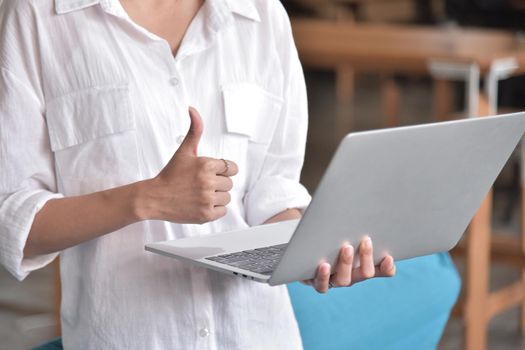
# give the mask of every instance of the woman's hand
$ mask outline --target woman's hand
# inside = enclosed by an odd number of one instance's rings
[[[303,281],[303,283],[313,286],[318,293],[326,293],[330,287],[347,287],[361,281],[375,277],[391,277],[395,275],[396,269],[392,256],[386,256],[381,262],[379,266],[374,266],[373,255],[373,246],[370,238],[366,237],[361,242],[359,246],[359,251],[360,267],[353,269],[352,267],[354,259],[354,248],[350,245],[346,245],[341,248],[336,266],[332,271],[330,264],[325,262],[319,264],[315,278],[310,280]]]
[[[80,196],[62,198],[49,200],[36,216],[30,231],[24,250],[24,257],[31,257],[60,251],[119,229],[142,220],[157,219],[180,223],[202,223],[214,220],[226,214],[226,206],[230,200],[229,192],[233,185],[231,177],[237,173],[237,165],[230,161],[201,157],[197,157],[197,149],[203,129],[202,121],[196,110],[190,108],[191,125],[188,134],[171,160],[155,178]]]
[[[142,219],[153,219],[164,220],[179,223],[196,223],[200,224],[218,219],[226,214],[226,206],[231,200],[229,192],[233,188],[233,183],[230,177],[238,173],[237,165],[233,161],[197,156],[197,149],[203,130],[203,123],[196,109],[190,108],[189,112],[191,120],[191,126],[184,140],[170,161],[157,177],[143,182],[137,215]]]

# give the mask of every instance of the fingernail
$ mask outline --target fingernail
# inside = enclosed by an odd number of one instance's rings
[[[324,263],[326,264],[323,264],[322,269],[322,274],[325,275],[329,275],[330,273],[330,265],[328,263]]]
[[[352,247],[351,245],[346,247],[345,246],[344,253],[345,258],[351,258],[354,252],[354,250],[353,245]]]
[[[372,248],[372,242],[370,237],[366,237],[364,238],[362,243],[365,248]]]

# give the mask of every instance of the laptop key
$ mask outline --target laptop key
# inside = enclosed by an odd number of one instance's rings
[[[287,244],[282,244],[273,246],[232,253],[209,257],[205,259],[231,266],[266,275],[271,274],[278,263],[283,253],[286,248]]]

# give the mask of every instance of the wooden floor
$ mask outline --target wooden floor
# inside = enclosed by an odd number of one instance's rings
[[[52,301],[52,269],[48,268],[32,273],[25,282],[19,283],[0,267],[0,349],[26,349],[51,337],[53,330],[52,318],[47,313],[51,311]],[[310,129],[307,148],[307,155],[303,172],[302,181],[310,190],[314,190],[336,146],[334,124],[334,114],[338,111],[335,104],[334,77],[330,72],[307,72],[307,82],[310,99]],[[375,76],[359,76],[357,82],[356,96],[354,104],[354,125],[357,130],[367,130],[381,127],[381,113],[379,81]],[[423,80],[402,80],[403,94],[401,108],[401,123],[405,125],[422,123],[431,121],[431,93],[430,84]],[[525,349],[525,338],[520,336],[518,329],[518,311],[513,309],[495,318],[489,328],[489,349],[500,350],[510,350]],[[462,338],[460,320],[450,320],[439,350],[461,350]],[[510,221],[502,221],[501,209],[505,205],[507,198],[504,194],[495,192],[495,213],[496,225],[504,227],[506,231],[516,230],[519,221],[518,210],[514,211]],[[496,265],[493,270],[491,284],[494,288],[506,284],[519,277],[519,271]]]

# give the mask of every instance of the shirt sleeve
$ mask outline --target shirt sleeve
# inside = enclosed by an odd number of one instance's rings
[[[304,159],[308,121],[307,100],[304,76],[295,45],[293,41],[290,23],[285,11],[281,8],[279,17],[282,19],[277,27],[277,49],[281,58],[281,63],[284,76],[284,101],[279,121],[268,150],[262,169],[256,182],[249,190],[244,199],[247,221],[249,225],[260,225],[273,216],[287,209],[296,208],[303,210],[309,203],[311,198],[307,190],[299,181]]]
[[[44,118],[41,111],[40,103],[22,83],[5,69],[0,68],[0,170],[0,238],[0,263],[19,280],[24,279],[31,271],[43,267],[54,259],[57,254],[44,255],[29,259],[24,258],[23,252],[32,223],[37,213],[49,199],[61,197],[61,195],[53,193],[56,189],[52,154],[49,145]]]

